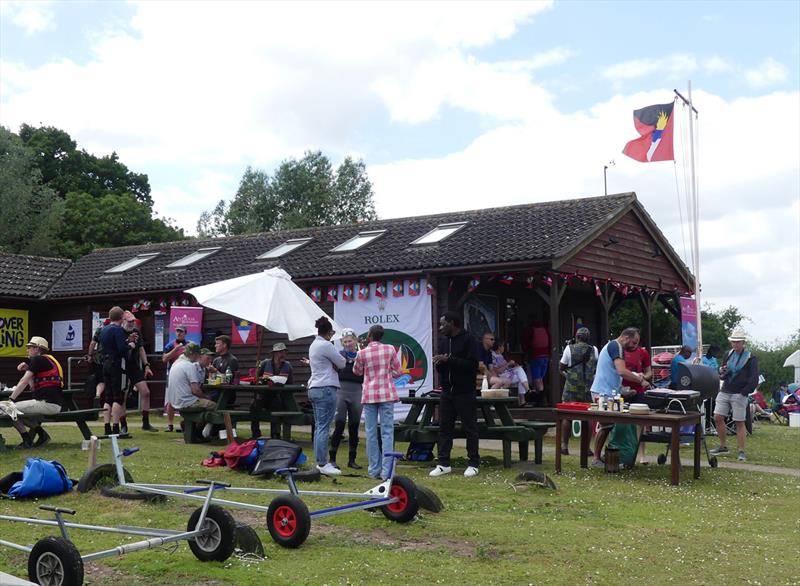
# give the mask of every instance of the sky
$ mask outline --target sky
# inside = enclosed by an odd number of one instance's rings
[[[688,108],[675,107],[675,162],[639,163],[620,154],[626,142],[636,138],[632,110],[673,100],[673,88],[688,97],[689,80],[697,116],[694,127],[700,215],[699,232],[701,300],[718,310],[734,304],[749,318],[743,326],[754,339],[768,343],[800,329],[800,2],[419,2],[48,2],[0,0],[0,124],[16,132],[22,123],[56,126],[68,132],[80,147],[99,156],[115,151],[131,170],[149,175],[156,212],[194,234],[199,215],[222,199],[231,199],[247,165],[273,172],[282,160],[320,149],[336,164],[348,155],[365,160],[379,217],[386,218],[603,195],[605,166],[609,193],[633,191],[680,255],[690,264],[687,199],[690,183]]]

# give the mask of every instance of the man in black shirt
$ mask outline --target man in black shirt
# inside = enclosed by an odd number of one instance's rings
[[[231,379],[227,384],[236,384],[238,381],[239,366],[237,358],[230,352],[231,338],[226,335],[220,335],[215,338],[215,349],[217,356],[208,369],[209,374],[214,374],[218,373],[224,376],[229,370],[231,374]],[[233,406],[236,402],[236,395],[235,391],[228,391],[228,406]]]
[[[122,327],[124,312],[121,307],[115,306],[109,312],[109,324],[103,328],[100,334],[100,343],[103,354],[103,374],[105,386],[103,393],[105,434],[120,434],[120,418],[124,416],[124,395],[122,387],[122,360],[135,345],[133,334],[128,334]]]
[[[446,336],[439,342],[439,353],[432,360],[439,374],[442,391],[439,408],[440,428],[438,446],[438,465],[430,472],[430,476],[440,476],[451,472],[451,452],[456,417],[460,418],[465,433],[468,458],[468,466],[463,475],[467,477],[477,476],[480,459],[479,454],[479,442],[477,422],[476,377],[478,371],[479,355],[478,342],[467,332],[463,329],[461,317],[457,312],[447,310],[440,320],[440,333]]]
[[[140,330],[135,327],[136,319],[134,314],[126,310],[123,317],[123,329],[134,336],[134,347],[130,349],[125,359],[125,371],[131,388],[136,391],[141,399],[142,429],[146,431],[154,432],[158,431],[150,423],[149,419],[150,401],[150,391],[147,381],[153,374],[144,346],[144,340]],[[124,415],[121,419],[121,433],[127,433],[127,422]]]
[[[31,400],[16,402],[15,407],[24,414],[12,423],[22,437],[22,443],[17,447],[24,449],[43,446],[51,439],[41,426],[41,416],[59,414],[63,401],[63,372],[61,366],[53,356],[45,353],[49,351],[49,343],[43,337],[33,336],[27,346],[27,353],[29,361],[18,364],[17,370],[24,373],[16,386],[12,389],[11,400],[15,401],[20,394],[30,385],[33,397]],[[31,430],[26,432],[26,426]]]

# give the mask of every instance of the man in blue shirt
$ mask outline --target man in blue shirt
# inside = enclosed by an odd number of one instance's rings
[[[124,414],[124,392],[122,388],[122,360],[135,345],[132,334],[128,334],[122,327],[124,312],[121,307],[115,306],[109,312],[109,323],[100,331],[100,344],[103,355],[103,377],[104,383],[103,398],[105,434],[120,434],[119,424],[121,418]]]
[[[692,353],[692,349],[688,346],[684,345],[671,361],[670,380],[670,386],[672,389],[676,389],[680,386],[678,370],[678,364],[679,364],[688,360]]]
[[[602,397],[607,398],[621,393],[621,389],[623,380],[637,383],[645,389],[649,387],[649,383],[644,377],[644,373],[633,373],[626,366],[624,358],[624,352],[633,352],[639,347],[640,335],[638,328],[630,327],[624,329],[617,339],[609,341],[602,349],[599,354],[595,376],[591,389],[592,399],[596,402]],[[592,467],[603,467],[604,463],[600,458],[604,444],[613,425],[603,425],[597,433]]]

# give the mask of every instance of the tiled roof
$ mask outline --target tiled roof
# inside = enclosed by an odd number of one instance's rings
[[[175,242],[97,250],[76,261],[48,294],[48,298],[56,298],[183,289],[255,272],[280,265],[296,279],[320,278],[406,271],[421,271],[440,268],[522,262],[544,264],[568,252],[598,228],[618,217],[636,203],[635,193],[548,202],[424,216],[382,220],[356,224],[300,229],[212,239],[198,239]],[[411,242],[440,224],[466,221],[467,225],[452,236],[435,245],[410,246]],[[361,249],[346,253],[330,253],[332,249],[361,231],[385,229],[386,233]],[[256,257],[291,238],[313,237],[309,243],[281,258],[257,261]],[[211,246],[223,246],[219,252],[185,269],[164,269],[167,265],[201,248]],[[157,257],[123,274],[109,276],[105,271],[141,253],[160,252]]]
[[[0,297],[36,299],[41,298],[67,269],[71,263],[69,259],[43,257],[0,253]]]

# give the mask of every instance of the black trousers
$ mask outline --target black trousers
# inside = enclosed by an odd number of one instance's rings
[[[453,443],[453,437],[456,418],[460,419],[465,433],[468,458],[468,465],[478,467],[480,462],[479,453],[479,441],[477,421],[477,406],[475,391],[457,394],[443,393],[440,398],[439,409],[439,422],[440,428],[438,446],[438,464],[449,467],[451,463],[451,454]]]

